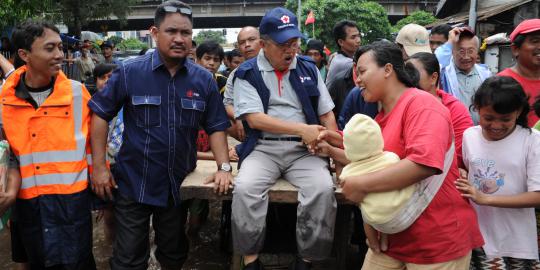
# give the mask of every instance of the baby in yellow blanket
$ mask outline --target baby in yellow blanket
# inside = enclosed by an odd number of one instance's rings
[[[347,159],[352,162],[345,166],[339,178],[344,179],[351,176],[355,176],[374,172],[396,163],[401,159],[394,153],[383,151],[384,143],[381,130],[379,126],[374,120],[367,116],[362,114],[355,114],[346,125],[343,131],[343,142],[345,154]],[[359,205],[364,222],[364,229],[370,243],[377,243],[380,236],[381,249],[386,251],[386,234],[382,233],[379,237],[376,230],[383,232],[385,231],[383,225],[392,219],[406,203],[411,197],[415,190],[415,186],[413,185],[400,190],[377,193],[369,193]]]

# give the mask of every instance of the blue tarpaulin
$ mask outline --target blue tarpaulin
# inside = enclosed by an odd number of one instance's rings
[[[63,42],[68,42],[66,43],[71,44],[78,43],[80,40],[62,33],[61,32],[60,36]]]

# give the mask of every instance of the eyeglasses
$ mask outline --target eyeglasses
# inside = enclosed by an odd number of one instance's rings
[[[462,49],[458,50],[458,55],[461,57],[466,57],[467,55],[474,56],[479,52],[475,49],[471,48],[466,50],[464,49]]]
[[[269,41],[280,49],[283,50],[285,50],[289,48],[296,49],[300,48],[300,43],[296,40],[289,42],[281,44],[279,44],[272,40],[269,40]]]
[[[164,9],[164,11],[169,13],[173,13],[177,12],[181,14],[186,15],[191,17],[192,15],[192,11],[190,8],[184,7],[166,6],[162,8]]]

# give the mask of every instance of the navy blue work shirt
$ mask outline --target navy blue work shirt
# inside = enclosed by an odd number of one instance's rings
[[[100,117],[109,123],[123,106],[124,125],[123,142],[117,157],[115,179],[121,194],[141,203],[166,207],[170,193],[176,206],[180,203],[179,188],[186,175],[193,171],[196,165],[196,140],[199,126],[203,127],[208,134],[218,131],[225,131],[230,125],[215,81],[209,72],[189,60],[183,62],[173,78],[161,60],[158,50],[152,53],[125,61],[113,73],[104,90],[95,94],[89,102],[90,109]]]
[[[366,102],[361,94],[361,92],[364,90],[357,87],[354,87],[349,93],[345,99],[344,103],[338,118],[338,129],[343,130],[346,124],[355,114],[359,113],[364,114],[374,119],[378,112],[378,104],[375,102]]]

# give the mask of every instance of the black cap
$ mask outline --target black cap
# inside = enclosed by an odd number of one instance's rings
[[[114,49],[114,43],[112,41],[108,40],[106,41],[104,41],[100,46],[101,48],[108,47],[112,49],[113,47]]]
[[[307,44],[306,47],[306,51],[311,50],[316,50],[320,52],[320,54],[324,56],[324,45],[322,41],[315,39],[310,39]]]

